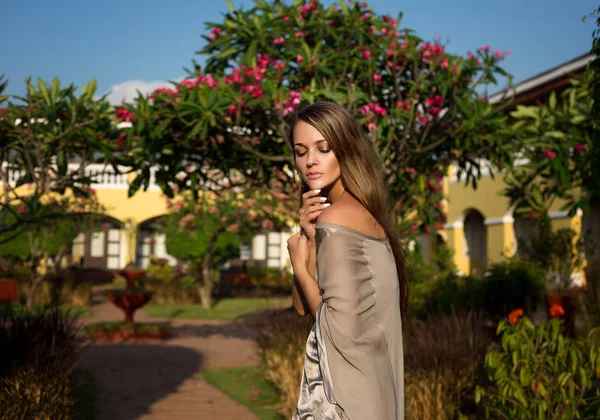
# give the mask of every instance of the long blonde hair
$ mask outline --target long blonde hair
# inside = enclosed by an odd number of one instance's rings
[[[400,294],[400,306],[403,317],[407,316],[409,287],[404,254],[396,229],[396,223],[392,216],[389,194],[384,181],[381,164],[370,143],[358,124],[345,108],[332,102],[321,101],[308,106],[302,109],[295,114],[290,125],[289,138],[293,147],[293,130],[296,123],[302,121],[310,125],[319,131],[327,141],[329,146],[334,153],[339,163],[341,171],[341,181],[345,189],[363,205],[384,229],[392,249],[398,274]],[[301,194],[309,190],[308,185],[301,179]]]

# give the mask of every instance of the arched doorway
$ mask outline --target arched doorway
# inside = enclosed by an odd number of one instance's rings
[[[168,265],[174,265],[178,262],[175,258],[167,254],[166,247],[166,236],[162,228],[164,224],[164,218],[160,216],[141,223],[137,234],[136,251],[136,265],[143,268],[147,268],[152,257],[167,260]]]
[[[487,265],[487,230],[485,224],[485,218],[478,210],[472,209],[466,212],[464,220],[464,228],[466,255],[469,261],[469,274],[474,275],[483,275]]]
[[[84,268],[97,268],[115,270],[121,268],[122,243],[121,222],[117,220],[104,215],[89,214],[81,216],[79,221],[80,227],[80,232],[73,241],[72,254],[72,261]]]

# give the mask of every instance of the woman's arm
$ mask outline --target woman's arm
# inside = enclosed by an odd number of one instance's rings
[[[310,312],[310,308],[304,295],[303,290],[296,275],[294,274],[292,282],[292,298],[293,306],[297,313],[302,316],[306,315]],[[314,279],[316,276],[316,240],[309,240],[309,255],[308,272]]]
[[[317,309],[322,300],[317,282],[314,276],[310,273],[308,268],[301,269],[295,273],[295,279],[304,298],[307,308],[311,315],[315,318]]]

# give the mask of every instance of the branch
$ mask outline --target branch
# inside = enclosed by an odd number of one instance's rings
[[[234,141],[240,145],[242,149],[253,154],[261,159],[273,162],[293,162],[293,157],[285,155],[274,156],[270,156],[262,153],[249,146],[242,140],[238,140],[234,138]]]

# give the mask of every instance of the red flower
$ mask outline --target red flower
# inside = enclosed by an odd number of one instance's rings
[[[549,310],[549,313],[552,318],[558,318],[564,316],[565,314],[563,307],[557,304],[552,304]]]
[[[26,209],[24,204],[21,204],[17,209],[17,213],[22,214],[24,213]]]
[[[509,314],[508,318],[509,322],[513,325],[516,325],[518,321],[524,314],[523,310],[521,309],[516,309]]]
[[[284,23],[285,22],[289,21],[289,16],[284,16],[283,19]]]
[[[578,153],[582,153],[583,152],[587,149],[587,145],[580,143],[575,143],[574,148]]]
[[[297,54],[296,56],[296,60],[299,66],[301,64],[304,59],[302,55]]]
[[[533,393],[536,394],[538,393],[538,387],[536,385],[532,385],[532,387],[531,388]]]
[[[555,159],[557,154],[552,150],[548,148],[549,149],[545,149],[542,153],[543,156],[550,160],[551,160]]]
[[[370,49],[369,51],[368,49],[363,52],[363,57],[367,59],[370,59],[371,58],[371,54]]]

